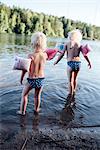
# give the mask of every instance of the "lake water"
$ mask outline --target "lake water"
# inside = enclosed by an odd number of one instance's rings
[[[81,70],[78,77],[78,82],[77,91],[75,97],[75,101],[76,103],[74,107],[66,107],[66,100],[68,92],[68,83],[66,69],[67,63],[64,57],[55,67],[53,64],[57,57],[52,60],[47,62],[46,67],[46,73],[45,71],[46,78],[45,83],[42,94],[41,105],[41,110],[37,120],[37,124],[41,126],[48,124],[50,125],[55,124],[60,126],[61,125],[73,127],[100,127],[100,42],[94,41],[83,41],[83,43],[89,43],[93,50],[89,53],[89,57],[92,63],[92,69],[88,69],[87,63],[82,55],[81,58],[82,63]],[[0,117],[1,131],[5,130],[10,131],[10,129],[16,130],[20,129],[20,125],[26,125],[27,129],[31,129],[34,121],[34,101],[33,96],[34,90],[30,91],[29,100],[27,108],[27,114],[24,119],[17,115],[16,112],[19,108],[21,98],[21,94],[23,86],[19,84],[20,76],[21,72],[12,70],[12,67],[14,62],[14,58],[16,55],[26,57],[30,50],[24,49],[29,45],[30,41],[30,36],[11,35],[1,34],[0,37]],[[54,47],[57,41],[65,41],[65,39],[52,39],[48,38],[48,47]],[[24,83],[26,82],[24,79]]]

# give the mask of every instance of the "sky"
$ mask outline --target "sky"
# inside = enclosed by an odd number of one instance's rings
[[[65,17],[73,20],[76,21],[86,22],[86,23],[98,26],[100,26],[100,0],[0,0],[0,2],[1,2],[8,5],[12,7],[13,5],[22,8],[31,9],[32,11],[41,13],[42,12],[49,15],[58,16],[58,17],[65,16]]]

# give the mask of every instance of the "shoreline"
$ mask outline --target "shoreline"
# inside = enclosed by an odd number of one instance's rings
[[[5,132],[7,131],[2,132],[0,141],[1,147],[0,145],[1,150],[25,150],[48,150],[70,150],[100,150],[100,129],[99,127],[89,128],[70,128],[55,126],[46,125],[46,126],[36,128],[38,127],[34,126],[34,128],[28,131],[26,129],[22,128],[22,130],[18,130],[18,132],[11,131],[10,133]]]

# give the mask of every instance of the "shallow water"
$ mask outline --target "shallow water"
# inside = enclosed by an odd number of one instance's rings
[[[82,63],[81,70],[78,77],[78,82],[77,91],[75,97],[75,106],[71,107],[66,106],[67,100],[66,100],[68,92],[68,83],[66,71],[66,60],[64,57],[55,67],[53,64],[56,58],[53,60],[47,62],[45,75],[46,75],[45,83],[42,94],[41,103],[41,110],[39,116],[34,117],[34,101],[33,97],[34,89],[30,92],[28,105],[27,110],[27,114],[24,118],[17,115],[16,116],[16,112],[19,108],[21,98],[21,94],[23,86],[19,82],[21,72],[12,70],[14,60],[14,56],[17,55],[21,56],[26,57],[29,52],[28,50],[26,51],[25,47],[30,43],[30,37],[11,35],[13,36],[7,35],[0,35],[1,42],[0,45],[0,117],[1,131],[5,130],[9,131],[11,129],[15,130],[20,129],[20,126],[25,128],[30,129],[38,125],[38,126],[51,125],[51,126],[55,124],[60,126],[64,125],[69,127],[100,127],[100,58],[100,42],[90,41],[83,41],[84,44],[88,42],[93,49],[89,55],[90,59],[92,63],[92,69],[90,70],[88,69],[87,64],[82,56],[81,57]],[[48,39],[48,46],[53,47],[56,41],[62,41],[65,39],[53,39]],[[26,82],[24,79],[24,83]]]

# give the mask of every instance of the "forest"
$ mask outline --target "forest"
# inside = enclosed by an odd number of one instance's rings
[[[11,33],[20,34],[27,34],[29,35],[37,31],[40,31],[44,33],[49,37],[60,37],[65,38],[68,36],[68,32],[74,29],[79,29],[82,31],[83,37],[84,39],[95,40],[100,40],[100,27],[98,27],[94,25],[88,24],[84,22],[79,21],[75,21],[64,17],[65,16],[59,17],[42,13],[33,12],[32,10],[27,9],[23,9],[13,6],[13,8],[7,6],[7,5],[0,3],[0,33],[8,33],[13,34]]]

